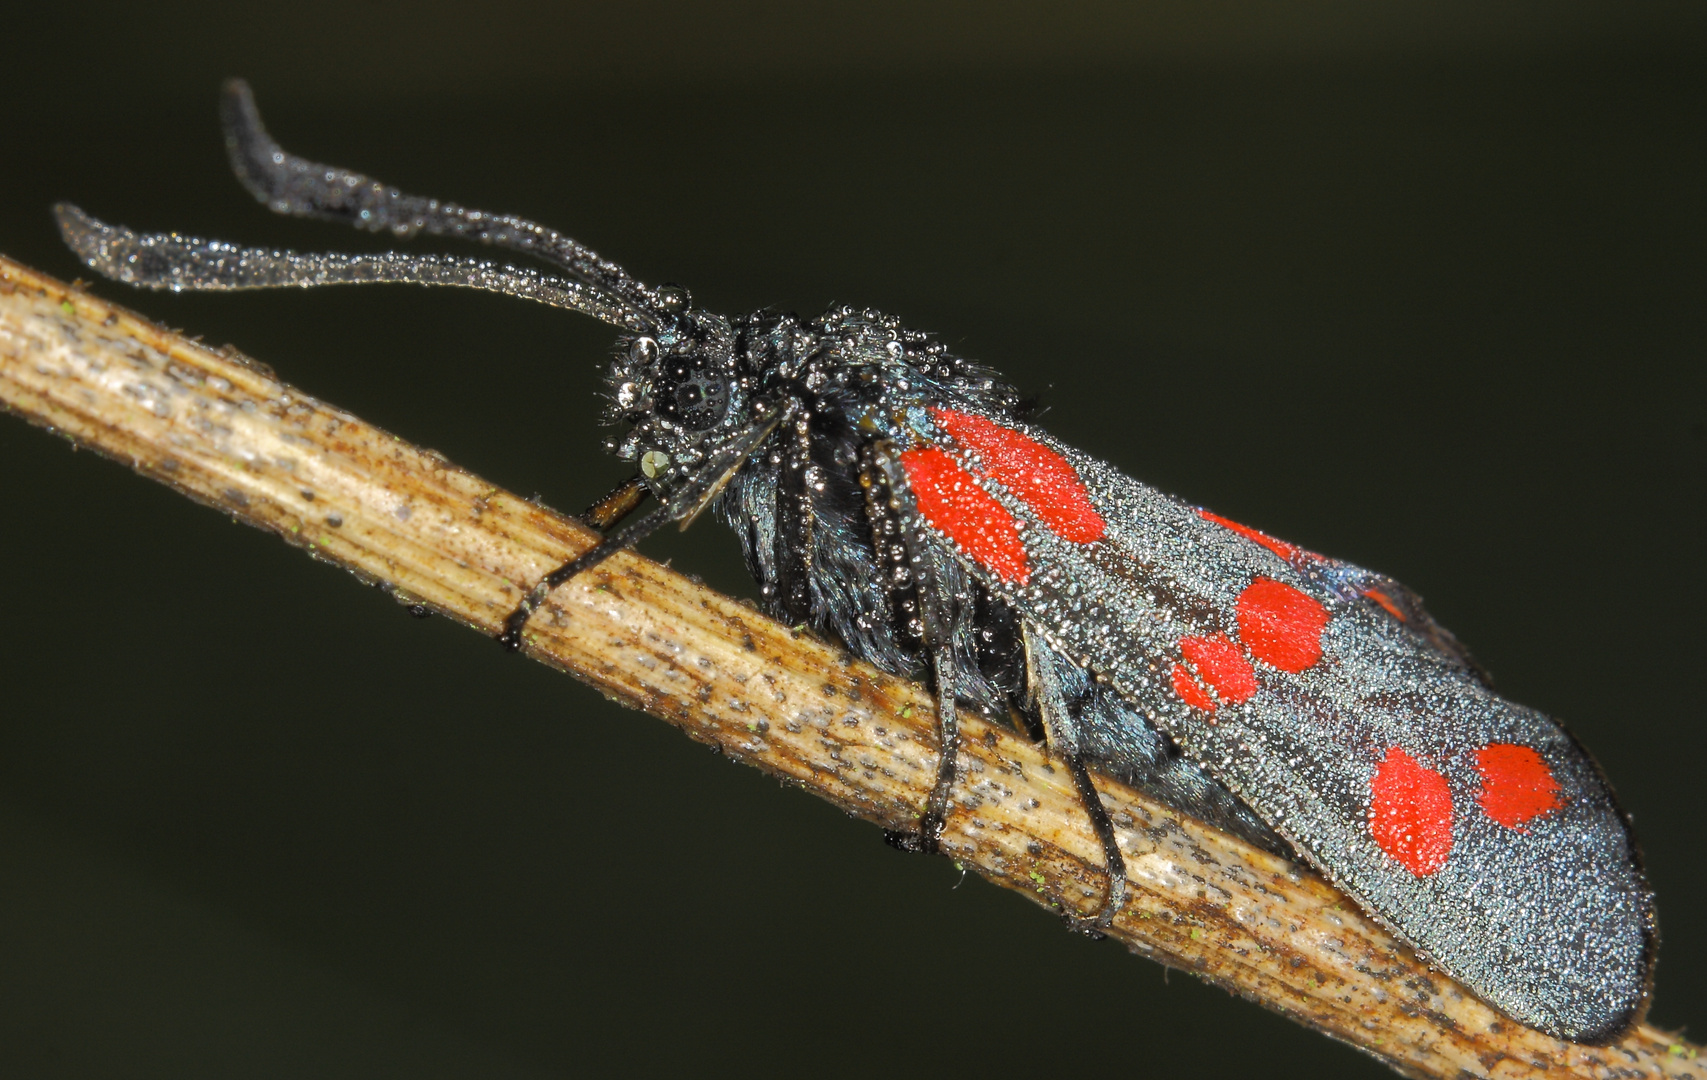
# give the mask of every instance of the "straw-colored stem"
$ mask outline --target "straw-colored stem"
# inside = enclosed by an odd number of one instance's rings
[[[192,343],[115,306],[0,258],[0,406],[307,551],[491,637],[527,585],[590,542],[590,531],[277,380],[252,360]],[[1693,1046],[1645,1025],[1611,1047],[1582,1047],[1543,1036],[1506,1019],[1424,964],[1320,878],[1099,777],[1131,875],[1130,897],[1108,932],[1135,952],[1196,974],[1418,1076],[1704,1076]],[[914,823],[937,771],[932,699],[922,689],[855,662],[836,646],[790,630],[643,558],[627,553],[559,589],[530,625],[527,653],[681,728],[693,737],[889,829]],[[1092,912],[1105,891],[1100,851],[1065,767],[1016,734],[964,716],[960,777],[942,840],[947,853],[970,869],[1049,908]]]

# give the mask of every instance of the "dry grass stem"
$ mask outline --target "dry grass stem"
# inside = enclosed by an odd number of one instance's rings
[[[112,304],[0,258],[0,405],[28,420],[343,568],[491,637],[527,584],[590,543],[590,531],[277,380],[245,357],[194,344]],[[1320,878],[1099,777],[1131,871],[1133,889],[1110,933],[1134,952],[1190,972],[1373,1054],[1404,1073],[1435,1077],[1707,1077],[1693,1046],[1645,1025],[1610,1047],[1581,1047],[1542,1036],[1504,1018],[1419,960]],[[559,590],[533,623],[527,653],[876,824],[904,829],[922,807],[935,771],[932,700],[920,687],[890,677],[636,555],[622,555]],[[944,846],[964,866],[1043,905],[1092,911],[1105,890],[1099,850],[1065,769],[1021,737],[965,717],[961,784],[945,831]]]

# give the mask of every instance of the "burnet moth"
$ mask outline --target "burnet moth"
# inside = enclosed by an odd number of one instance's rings
[[[1655,946],[1653,902],[1628,825],[1595,761],[1556,722],[1496,695],[1467,651],[1395,580],[1300,548],[1149,488],[1036,428],[1020,395],[994,374],[877,311],[836,308],[814,321],[768,310],[731,319],[698,309],[680,286],[648,287],[566,236],[528,221],[404,194],[370,178],[289,155],[267,136],[246,85],[233,81],[221,99],[227,146],[240,181],[274,212],[337,221],[375,232],[456,236],[543,259],[557,275],[451,255],[296,254],[108,226],[67,205],[56,210],[65,239],[91,268],[118,281],[176,292],[399,281],[492,290],[590,314],[622,329],[610,372],[614,419],[630,426],[613,449],[637,474],[587,515],[605,531],[597,547],[538,582],[511,617],[501,641],[518,647],[531,614],[553,588],[660,527],[711,510],[735,530],[770,615],[829,635],[884,671],[929,679],[938,697],[942,743],[954,744],[958,709],[1018,719],[1066,761],[1104,848],[1110,885],[1099,917],[1068,922],[1094,933],[1123,902],[1122,857],[1086,769],[1107,773],[1254,843],[1313,865],[1442,969],[1510,1017],[1554,1036],[1592,1043],[1617,1037],[1647,1006]],[[947,753],[916,833],[890,837],[898,846],[930,852],[955,794],[954,755]]]

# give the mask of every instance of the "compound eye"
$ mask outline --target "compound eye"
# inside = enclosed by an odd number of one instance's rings
[[[654,395],[658,410],[689,432],[697,433],[713,428],[723,420],[729,409],[732,388],[723,367],[710,357],[680,357],[668,364],[657,385]]]
[[[727,381],[719,375],[695,372],[690,374],[679,383],[674,392],[674,412],[683,425],[693,431],[703,431],[715,426],[723,419],[728,410],[729,398]]]

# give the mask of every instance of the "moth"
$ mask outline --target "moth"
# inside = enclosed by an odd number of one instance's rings
[[[620,329],[609,373],[613,419],[627,427],[613,449],[636,473],[586,515],[604,531],[596,547],[537,582],[509,619],[500,640],[516,649],[534,612],[554,588],[667,523],[691,521],[708,509],[735,530],[768,613],[833,638],[881,670],[929,680],[939,703],[940,769],[915,831],[890,837],[900,847],[932,852],[954,797],[958,716],[966,709],[1020,725],[1064,759],[1102,846],[1109,885],[1099,912],[1068,924],[1095,933],[1125,901],[1125,865],[1089,770],[1109,774],[1256,844],[1314,866],[1438,966],[1508,1016],[1551,1035],[1589,1043],[1613,1039],[1642,1016],[1649,996],[1656,940],[1653,901],[1627,821],[1595,761],[1554,720],[1498,696],[1464,647],[1428,614],[1416,593],[1388,577],[1301,548],[1150,488],[1036,427],[1024,398],[996,374],[882,312],[840,306],[813,320],[769,309],[731,318],[699,309],[681,286],[649,286],[562,234],[529,221],[406,194],[376,179],[287,154],[267,135],[246,84],[229,82],[220,102],[226,142],[238,179],[271,210],[390,234],[452,236],[540,259],[554,272],[443,254],[302,254],[109,226],[66,204],[55,209],[66,241],[99,274],[155,290],[230,290],[385,282],[481,288],[586,313]]]

